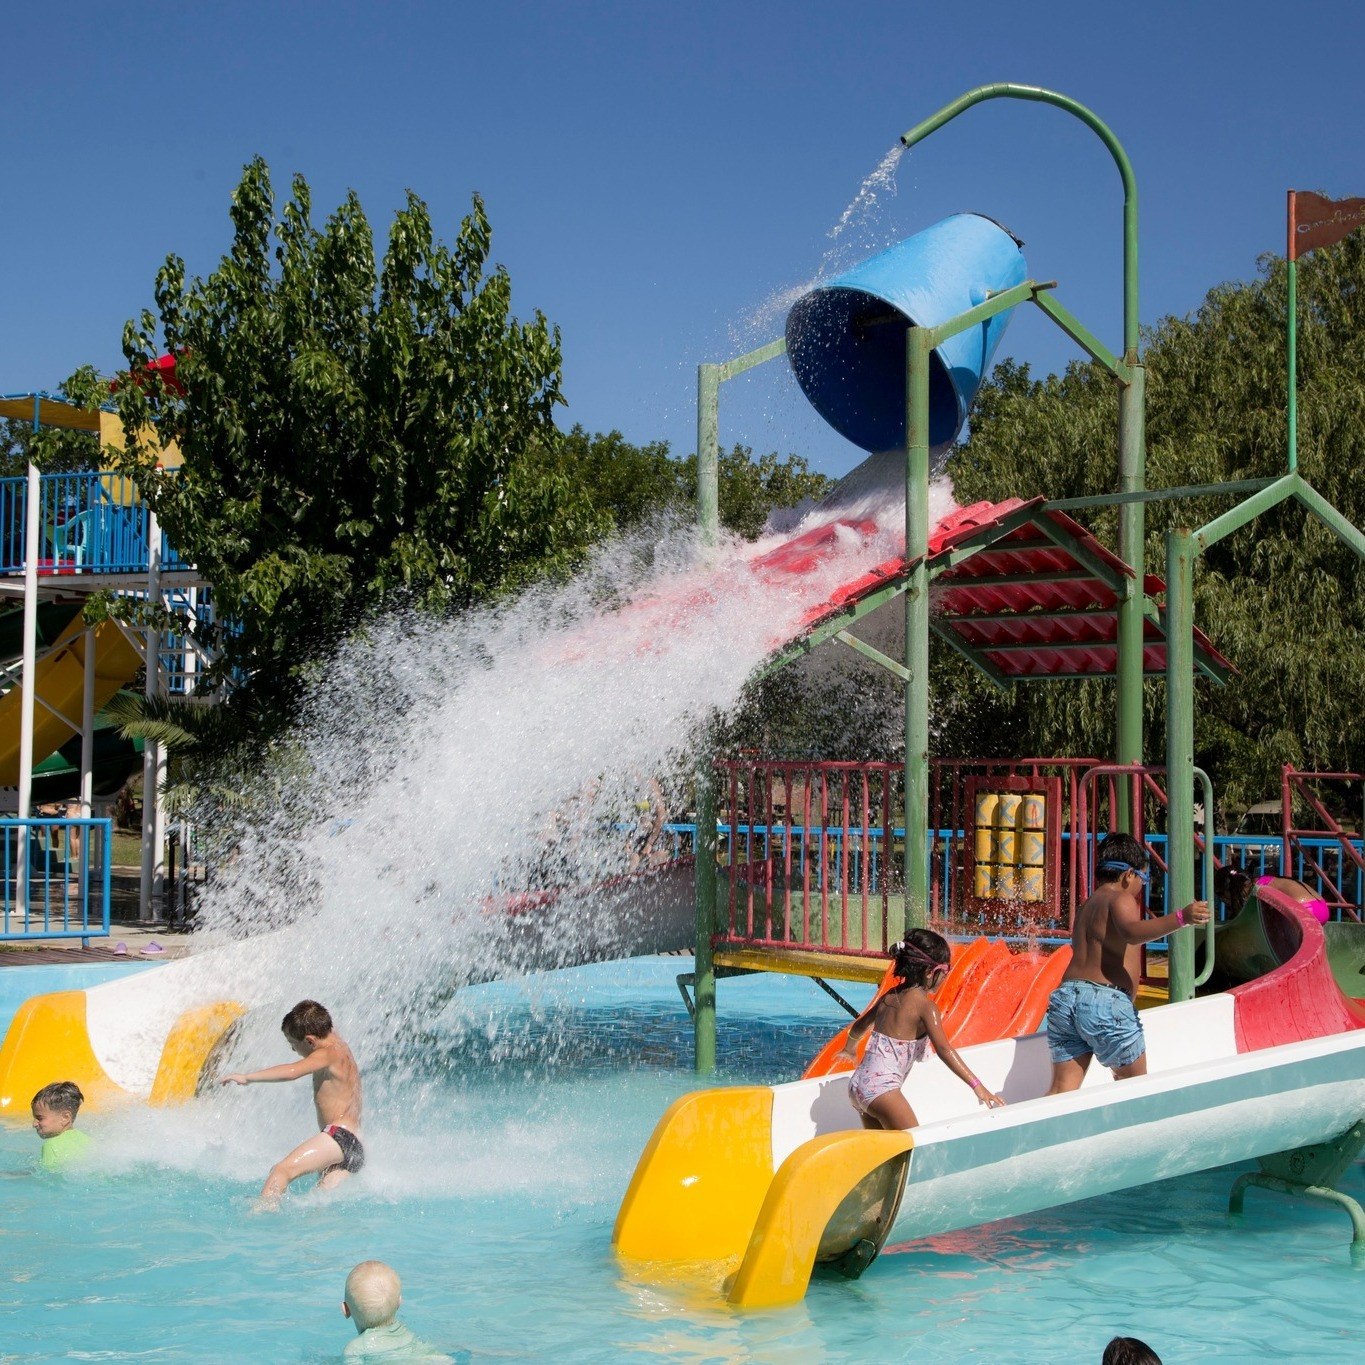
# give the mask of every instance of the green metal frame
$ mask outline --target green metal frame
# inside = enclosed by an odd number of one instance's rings
[[[926,828],[928,785],[928,637],[932,629],[1002,687],[1009,681],[929,613],[928,520],[928,388],[930,352],[944,340],[1024,301],[1032,301],[1114,378],[1119,388],[1118,487],[1113,494],[1056,500],[1044,506],[1056,511],[1112,505],[1118,509],[1118,555],[1134,572],[1118,577],[1116,762],[1124,766],[1143,763],[1143,625],[1149,616],[1163,625],[1167,644],[1168,895],[1177,906],[1193,894],[1193,699],[1196,668],[1218,682],[1226,676],[1211,660],[1196,657],[1193,633],[1193,565],[1198,553],[1288,498],[1296,500],[1364,558],[1365,535],[1297,475],[1294,303],[1296,280],[1290,265],[1289,400],[1289,473],[1275,480],[1250,479],[1153,491],[1145,487],[1145,370],[1140,361],[1138,315],[1138,197],[1133,167],[1116,136],[1091,110],[1066,96],[1038,87],[1001,82],[968,91],[902,136],[904,146],[912,147],[969,108],[988,100],[1006,98],[1048,103],[1076,117],[1099,136],[1115,162],[1123,185],[1123,345],[1121,357],[1111,352],[1053,296],[1054,283],[1025,282],[934,328],[911,326],[907,331],[906,556],[912,571],[818,626],[808,637],[774,657],[763,671],[772,671],[833,637],[895,673],[905,684],[907,870],[906,907],[908,924],[923,924],[928,898],[928,851],[912,832]],[[710,1070],[715,1058],[714,979],[710,954],[716,907],[714,777],[708,764],[698,777],[697,978],[697,1069]],[[718,537],[718,399],[720,383],[786,351],[780,339],[721,365],[701,365],[698,377],[698,508],[704,544],[714,545]],[[1178,529],[1167,535],[1167,603],[1164,612],[1145,595],[1145,505],[1151,501],[1245,494],[1251,495],[1198,530]],[[850,633],[848,626],[901,593],[905,599],[905,659],[897,664]],[[1180,930],[1171,948],[1171,999],[1186,998],[1194,992],[1193,935]],[[934,571],[940,573],[980,549],[970,543],[956,547]],[[1124,791],[1116,825],[1131,830],[1134,816]],[[1109,570],[1067,545],[1087,571]],[[997,539],[998,527],[982,539]]]
[[[1244,1215],[1245,1190],[1252,1185],[1340,1208],[1350,1216],[1353,1232],[1351,1248],[1354,1260],[1365,1256],[1365,1212],[1359,1202],[1334,1187],[1352,1165],[1365,1142],[1365,1120],[1361,1120],[1337,1138],[1321,1144],[1272,1154],[1258,1159],[1259,1172],[1248,1172],[1238,1176],[1230,1192],[1229,1213],[1235,1216]]]
[[[1311,487],[1297,472],[1290,471],[1198,529],[1176,528],[1167,533],[1166,579],[1167,697],[1168,862],[1167,885],[1168,904],[1179,907],[1193,900],[1194,880],[1193,791],[1194,714],[1193,585],[1195,561],[1201,553],[1278,505],[1292,499],[1331,530],[1349,548],[1365,560],[1365,535]],[[1192,934],[1183,929],[1174,935],[1170,963],[1170,999],[1190,999],[1194,992]]]

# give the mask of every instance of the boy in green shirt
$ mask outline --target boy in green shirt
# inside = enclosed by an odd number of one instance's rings
[[[49,1084],[36,1093],[31,1102],[34,1128],[43,1142],[41,1164],[44,1169],[62,1169],[86,1156],[90,1138],[74,1128],[75,1119],[84,1097],[78,1086],[72,1081],[60,1081]]]

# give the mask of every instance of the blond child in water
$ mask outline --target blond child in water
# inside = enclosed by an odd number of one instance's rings
[[[354,1322],[359,1336],[345,1347],[343,1354],[346,1361],[381,1359],[389,1357],[406,1361],[419,1361],[434,1365],[453,1365],[453,1357],[439,1352],[420,1340],[395,1317],[401,1304],[401,1282],[396,1272],[384,1262],[372,1260],[356,1265],[347,1277],[342,1312]]]
[[[849,1080],[848,1094],[866,1129],[906,1129],[917,1126],[918,1120],[901,1089],[914,1063],[922,1061],[929,1043],[946,1066],[970,1087],[980,1103],[990,1108],[1004,1105],[1003,1099],[986,1088],[961,1059],[944,1032],[939,1012],[931,996],[947,977],[951,959],[949,945],[941,935],[927,929],[912,929],[895,949],[894,968],[902,983],[881,996],[851,1027],[842,1056],[856,1061],[858,1043],[869,1029],[873,1030],[865,1055]]]

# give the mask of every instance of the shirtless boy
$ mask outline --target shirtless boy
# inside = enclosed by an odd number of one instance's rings
[[[365,1157],[360,1134],[362,1101],[360,1077],[353,1055],[344,1040],[335,1032],[329,1011],[316,1001],[305,1000],[296,1005],[281,1021],[285,1038],[301,1060],[249,1073],[233,1073],[222,1078],[220,1084],[246,1084],[290,1081],[312,1075],[314,1100],[320,1132],[302,1143],[272,1168],[259,1196],[263,1204],[276,1205],[291,1182],[309,1173],[320,1173],[319,1188],[332,1188],[363,1166]]]
[[[1202,900],[1165,916],[1143,919],[1141,893],[1149,882],[1148,855],[1144,845],[1127,834],[1106,836],[1097,850],[1095,890],[1075,915],[1072,939],[1073,958],[1060,986],[1052,993],[1047,1010],[1047,1029],[1053,1069],[1049,1095],[1074,1090],[1081,1085],[1093,1055],[1119,1079],[1146,1075],[1145,1037],[1133,1000],[1140,976],[1139,945],[1167,936],[1185,924],[1205,924],[1211,911]]]

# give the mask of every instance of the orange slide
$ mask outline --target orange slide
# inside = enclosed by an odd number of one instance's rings
[[[1041,1025],[1050,993],[1060,982],[1071,959],[1071,948],[1065,945],[1047,954],[1032,952],[1013,953],[1006,943],[981,936],[964,945],[954,944],[951,971],[935,996],[947,1035],[956,1048],[1034,1033]],[[841,1030],[824,1046],[803,1075],[803,1080],[851,1069],[849,1062],[838,1058],[848,1039],[851,1024]],[[900,982],[889,967],[874,997],[874,1002]],[[866,1044],[866,1034],[859,1048],[859,1057]]]

